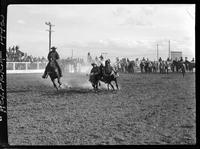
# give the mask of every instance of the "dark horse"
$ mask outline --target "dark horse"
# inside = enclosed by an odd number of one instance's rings
[[[189,65],[189,71],[191,71],[192,72],[195,67],[195,63],[194,62],[190,62]]]
[[[55,79],[57,79],[59,86],[60,88],[61,84],[60,79],[61,78],[60,74],[58,70],[58,67],[56,65],[56,61],[55,60],[51,60],[49,63],[49,66],[47,68],[47,75],[49,75],[54,86],[58,91],[58,88],[55,82]]]
[[[129,73],[134,73],[135,62],[134,61],[130,61],[128,64],[127,69]]]
[[[190,72],[192,72],[195,67],[195,63],[193,62],[186,61],[184,62],[186,66],[186,70]]]
[[[106,75],[103,73],[105,68],[102,64],[101,66],[99,66],[100,73],[96,75],[96,76],[91,79],[92,85],[95,90],[98,90],[98,84],[99,86],[101,85],[100,82],[101,81],[105,83],[105,85],[106,83],[109,91],[109,85],[111,86],[114,91],[115,89],[111,82],[112,82],[114,81],[116,85],[116,88],[119,89],[118,86],[117,80],[118,74],[119,73],[115,72],[114,73],[110,75]]]
[[[145,65],[143,61],[141,61],[140,64],[141,73],[145,72],[144,71],[144,67]]]
[[[184,63],[180,61],[173,61],[172,63],[173,67],[175,67],[176,68],[176,72],[179,72],[179,70],[182,72],[183,76],[184,77],[186,69],[186,67]],[[175,68],[173,68],[173,69],[174,69]]]

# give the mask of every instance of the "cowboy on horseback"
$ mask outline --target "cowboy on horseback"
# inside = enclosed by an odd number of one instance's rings
[[[105,61],[105,66],[104,73],[103,71],[104,76],[110,76],[113,70],[112,66],[110,64],[110,60],[109,59]]]
[[[113,68],[110,63],[110,59],[109,59],[105,61],[105,66],[102,71],[104,72],[102,72],[103,74],[102,78],[101,78],[103,82],[107,83],[108,87],[108,91],[109,89],[109,84],[113,89],[114,91],[114,88],[112,84],[111,85],[111,81],[115,81],[117,89],[118,89],[118,85],[116,77],[117,78],[119,76],[118,74]]]
[[[115,69],[111,66],[110,62],[111,63],[110,59],[109,59],[105,61],[105,66],[103,70],[103,76],[106,81],[110,76],[114,75],[112,76],[117,77],[118,77],[118,74],[116,70],[113,70]]]
[[[89,81],[92,82],[93,82],[94,79],[95,81],[97,76],[100,72],[99,67],[98,68],[96,63],[93,63],[91,64],[93,67],[90,72],[90,76]]]
[[[52,47],[51,49],[52,49],[49,53],[47,58],[48,58],[49,61],[45,69],[45,71],[42,77],[43,78],[47,78],[47,71],[48,71],[50,67],[50,63],[52,60],[55,61],[55,64],[58,69],[58,71],[60,75],[61,78],[62,76],[62,72],[60,67],[57,61],[60,57],[59,56],[59,55],[56,50],[56,47]]]

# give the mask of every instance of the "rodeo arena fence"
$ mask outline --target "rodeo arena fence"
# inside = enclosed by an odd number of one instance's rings
[[[48,62],[7,62],[6,64],[7,72],[8,74],[15,73],[43,73]],[[84,65],[80,63],[73,64],[71,63],[67,63],[63,64],[62,62],[61,67],[61,68],[64,72],[73,73],[77,72],[81,73],[85,73],[91,68],[88,68]]]
[[[8,74],[13,73],[43,73],[48,62],[44,61],[46,62],[8,62],[6,63],[7,71]],[[61,62],[59,63],[61,68],[64,73],[89,73],[92,68],[91,64],[87,64],[79,62],[72,62],[68,61],[70,62]],[[122,62],[122,64],[117,66],[115,64],[115,70],[118,70],[118,72],[125,73],[141,73],[146,72],[143,70],[142,72],[140,66],[140,62],[133,64],[130,72],[128,65],[125,66]],[[156,62],[157,66],[156,64],[155,72],[159,74],[160,70],[158,62]],[[169,72],[172,72],[171,68],[169,68]],[[195,68],[191,71],[194,72],[195,72]],[[151,72],[153,72],[152,69]]]

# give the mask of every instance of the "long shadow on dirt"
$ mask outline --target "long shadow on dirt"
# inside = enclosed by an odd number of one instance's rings
[[[55,90],[51,92],[47,91],[49,92],[45,92],[45,93],[41,95],[48,96],[55,96],[60,95],[58,96],[66,94],[68,95],[75,94],[86,94],[92,92],[92,90],[90,89],[76,88],[72,88],[74,89],[61,89],[57,91]]]
[[[7,93],[23,93],[33,91],[30,89],[23,89],[19,90],[8,90]]]
[[[44,93],[44,94],[41,95],[44,96],[56,96],[69,95],[67,96],[74,94],[99,94],[97,95],[105,94],[110,94],[110,93],[114,94],[118,92],[116,91],[109,90],[109,91],[106,89],[102,89],[96,92],[92,89],[78,88],[72,88],[70,89],[61,89],[57,91],[55,90],[51,92],[48,92],[50,91]]]

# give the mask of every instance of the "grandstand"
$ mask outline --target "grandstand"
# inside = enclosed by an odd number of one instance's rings
[[[6,62],[7,73],[43,73],[48,62],[46,58],[42,57],[43,58],[37,57],[33,57],[33,56],[23,52],[19,50],[19,46],[12,46],[14,47],[9,47],[7,51],[6,52],[7,64]],[[86,72],[87,68],[84,66],[84,62],[83,59],[77,58],[75,59],[69,58],[65,59],[63,59],[59,60],[63,71],[71,73],[78,72]]]

